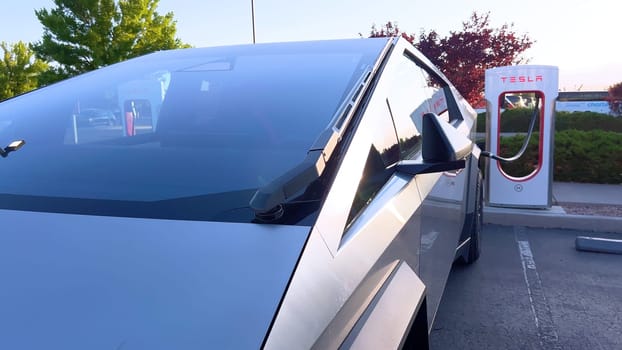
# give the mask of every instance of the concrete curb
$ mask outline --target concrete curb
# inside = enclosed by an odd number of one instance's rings
[[[622,233],[622,218],[617,217],[586,215],[576,215],[566,214],[562,208],[557,206],[547,210],[502,208],[485,206],[483,218],[485,223],[505,225],[518,225],[530,227],[569,229],[596,232],[601,232]]]
[[[578,236],[575,240],[575,245],[577,250],[584,251],[603,253],[616,254],[622,254],[622,240],[607,239],[605,238],[592,237]]]

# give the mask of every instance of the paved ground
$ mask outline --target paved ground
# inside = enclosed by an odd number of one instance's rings
[[[454,266],[431,335],[431,349],[622,349],[622,255],[617,255],[581,252],[575,250],[574,242],[576,235],[586,235],[618,239],[622,238],[621,234],[610,234],[553,229],[538,229],[513,226],[485,225],[482,244],[483,251],[480,260],[470,267]]]
[[[594,184],[582,183],[584,184],[572,183],[554,182],[552,186],[554,204],[561,206],[567,214],[576,215],[591,215],[615,217],[622,218],[622,184]]]
[[[510,225],[526,225],[532,227],[584,230],[595,232],[607,232],[622,233],[622,184],[613,185],[553,182],[552,187],[554,207],[547,209],[523,209],[484,206],[484,223]]]
[[[600,184],[578,183],[574,183],[554,182],[552,185],[553,199],[555,203],[594,203],[616,205],[622,205],[622,184]]]

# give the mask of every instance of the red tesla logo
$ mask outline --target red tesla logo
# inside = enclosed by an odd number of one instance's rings
[[[541,75],[536,75],[534,76],[503,76],[500,78],[503,83],[519,83],[536,82],[543,81],[543,76]]]

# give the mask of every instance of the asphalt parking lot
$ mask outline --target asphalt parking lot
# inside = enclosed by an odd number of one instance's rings
[[[611,234],[553,229],[539,229],[514,226],[485,225],[482,237],[482,256],[473,266],[454,266],[431,333],[431,349],[622,349],[622,255],[582,252],[575,250],[575,238],[580,235],[605,238],[622,239],[622,234]]]

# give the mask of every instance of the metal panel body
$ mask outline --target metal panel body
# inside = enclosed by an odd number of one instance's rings
[[[425,283],[428,289],[427,297],[428,309],[428,324],[431,326],[435,317],[454,258],[465,219],[466,195],[465,188],[467,171],[462,171],[457,174],[453,173],[433,174],[425,174],[417,176],[417,181],[420,192],[424,198],[422,208],[420,262],[419,276]]]
[[[487,160],[486,192],[486,201],[488,205],[493,206],[527,208],[550,208],[552,204],[552,190],[554,139],[554,119],[555,103],[558,93],[558,68],[551,66],[521,65],[515,66],[500,67],[486,70],[486,89],[485,93],[487,102],[487,147],[495,154],[500,148],[501,127],[500,123],[502,104],[500,97],[505,93],[535,92],[544,95],[541,107],[539,138],[539,164],[532,174],[522,177],[514,177],[507,174],[501,169],[499,162],[492,160]]]
[[[406,333],[398,339],[387,330],[408,330],[428,290],[435,292],[432,303],[428,302],[430,323],[433,319],[458,245],[466,208],[466,174],[411,176],[394,173],[374,198],[351,223],[348,215],[362,176],[369,149],[387,115],[386,98],[392,82],[390,75],[392,67],[411,45],[402,40],[397,41],[375,81],[359,117],[355,131],[345,136],[351,139],[279,310],[265,344],[267,349],[365,347],[373,347],[360,340],[372,338],[381,342],[373,344],[379,348],[399,347],[405,341]],[[470,114],[461,122],[456,124],[461,132],[468,134],[474,122],[474,115]],[[395,298],[397,291],[409,290],[408,299]],[[423,235],[436,235],[427,241],[425,251],[421,249]],[[425,279],[420,273],[425,264]],[[430,204],[428,210],[422,203]]]
[[[2,349],[153,349],[258,348],[263,340],[308,234],[310,227],[108,217],[0,210],[2,229],[0,233],[0,274],[3,282],[0,291],[0,326],[3,330],[0,345]]]

